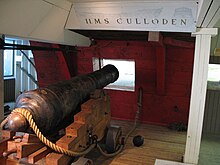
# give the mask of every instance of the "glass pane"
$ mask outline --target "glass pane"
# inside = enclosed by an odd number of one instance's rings
[[[4,76],[13,76],[13,61],[14,63],[13,58],[13,50],[4,50]],[[5,40],[6,44],[7,43],[13,44],[13,41],[11,40]]]
[[[212,89],[214,90],[218,89],[219,91],[220,87],[220,65],[218,64],[209,64],[208,73],[208,89]]]
[[[130,60],[117,60],[103,59],[103,65],[111,64],[115,66],[119,71],[119,77],[117,81],[109,85],[108,87],[112,89],[116,89],[129,90],[134,91],[135,81],[135,62]]]

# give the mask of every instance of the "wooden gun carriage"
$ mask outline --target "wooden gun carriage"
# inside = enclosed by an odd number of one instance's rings
[[[118,79],[119,74],[117,69],[112,65],[107,65],[102,69],[86,75],[73,78],[73,79],[50,86],[46,88],[41,88],[21,94],[17,99],[15,111],[7,118],[8,130],[2,130],[1,140],[0,143],[1,147],[0,154],[3,154],[0,159],[0,164],[15,163],[29,163],[33,164],[43,158],[45,164],[69,164],[75,158],[84,155],[96,146],[98,141],[107,135],[107,139],[111,139],[107,143],[107,152],[111,154],[116,151],[121,131],[119,127],[111,127],[110,133],[106,133],[106,130],[109,126],[111,116],[110,111],[110,102],[109,97],[102,89],[102,88]],[[50,148],[52,148],[43,137],[41,137],[41,133],[50,139],[51,143],[59,147],[55,152]],[[31,119],[32,117],[39,129],[32,126]],[[68,154],[68,150],[72,153],[73,158]],[[60,153],[60,147],[64,152]],[[34,131],[36,135],[32,134]],[[85,164],[88,163],[86,159]],[[47,147],[46,144],[51,147]]]

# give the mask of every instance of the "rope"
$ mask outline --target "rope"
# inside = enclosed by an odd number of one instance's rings
[[[75,157],[78,156],[82,156],[88,153],[95,147],[96,147],[96,144],[93,144],[88,147],[85,151],[80,152],[76,152],[62,148],[48,140],[40,131],[33,119],[33,117],[31,113],[27,110],[23,108],[17,108],[13,110],[12,113],[19,113],[23,115],[27,120],[28,121],[30,126],[33,130],[39,139],[46,145],[52,149],[58,152],[66,155]],[[124,144],[120,146],[120,147],[116,152],[109,154],[104,152],[98,143],[97,146],[97,147],[100,152],[103,156],[110,157],[111,157],[115,156],[121,152],[124,148],[128,138],[132,132],[136,129],[137,123],[137,122],[139,119],[139,115],[141,110],[142,104],[142,97],[143,89],[141,88],[139,88],[139,96],[137,106],[138,104],[138,109],[136,112],[136,114],[134,124],[132,128],[126,135],[124,139]],[[1,128],[2,130],[4,126],[8,121],[8,116],[1,124]]]
[[[58,152],[66,155],[75,157],[78,156],[82,156],[86,154],[92,150],[96,145],[97,144],[93,144],[88,147],[85,151],[80,152],[76,152],[69,150],[63,149],[65,148],[60,147],[57,145],[48,140],[40,131],[33,119],[33,117],[31,113],[27,110],[23,108],[17,108],[13,110],[12,113],[19,113],[23,115],[27,120],[28,121],[30,126],[33,130],[38,138],[46,145],[52,149]],[[4,125],[2,124],[6,124],[6,122],[8,121],[4,120],[1,125],[2,129]]]
[[[6,118],[1,122],[0,129],[3,130],[4,129],[4,125],[8,122],[8,117]]]

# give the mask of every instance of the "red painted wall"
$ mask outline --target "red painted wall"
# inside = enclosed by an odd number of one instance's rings
[[[40,87],[44,87],[49,85],[63,80],[67,80],[71,78],[71,74],[70,69],[69,69],[67,64],[68,64],[64,54],[63,55],[62,51],[42,51],[36,50],[31,52],[33,53],[37,72],[38,82]],[[35,46],[53,48],[60,48],[60,45],[32,41],[30,42],[31,46]]]
[[[143,122],[156,124],[165,125],[175,122],[180,122],[187,123],[188,117],[190,97],[193,65],[194,47],[190,45],[188,48],[165,45],[165,73],[164,94],[162,95],[157,93],[157,81],[161,77],[157,78],[157,66],[158,68],[156,50],[158,46],[157,44],[153,44],[149,42],[125,41],[97,41],[96,45],[89,48],[80,48],[80,51],[77,56],[78,74],[84,74],[92,71],[92,57],[96,57],[112,59],[135,59],[135,86],[135,92],[131,92],[112,90],[107,90],[111,98],[111,107],[112,117],[115,118],[125,120],[133,120],[137,109],[138,88],[142,87],[144,92],[143,97],[143,105],[141,119]]]
[[[58,81],[68,79],[73,76],[72,72],[78,75],[88,73],[93,71],[92,57],[96,57],[112,59],[131,59],[135,60],[135,92],[112,90],[107,90],[107,91],[111,98],[111,107],[112,117],[123,120],[133,120],[137,109],[138,88],[143,87],[143,105],[141,115],[142,122],[163,125],[167,125],[174,122],[180,122],[187,123],[188,117],[190,97],[192,77],[194,49],[194,44],[189,44],[182,42],[177,42],[175,47],[175,41],[164,39],[164,46],[157,43],[142,41],[97,41],[95,46],[88,47],[78,47],[78,54],[73,54],[72,58],[68,58],[61,52],[49,52],[37,51],[33,52],[37,68],[38,78],[40,86],[45,86]],[[32,42],[32,45],[39,45],[39,42]],[[51,46],[58,47],[58,45],[51,44],[45,46]],[[158,46],[163,48],[162,51],[158,50]],[[161,57],[160,52],[165,52]],[[69,67],[74,66],[74,71]]]

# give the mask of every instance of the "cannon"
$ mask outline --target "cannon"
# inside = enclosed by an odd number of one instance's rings
[[[131,130],[127,133],[125,137],[122,137],[122,129],[118,126],[111,125],[110,100],[109,96],[102,90],[98,90],[117,80],[119,76],[119,73],[116,67],[112,65],[106,65],[105,67],[95,72],[73,78],[47,87],[25,92],[17,98],[15,108],[12,112],[1,124],[1,128],[3,128],[7,121],[9,130],[1,130],[2,137],[0,137],[0,146],[3,146],[3,158],[0,154],[0,162],[5,161],[16,161],[18,164],[23,158],[27,158],[27,162],[32,164],[38,161],[42,160],[44,164],[59,164],[57,165],[69,164],[74,161],[77,165],[82,162],[92,164],[90,159],[84,159],[84,156],[96,147],[102,156],[112,157],[118,154],[123,150],[127,140],[136,127],[138,116],[140,110],[141,102],[138,103],[139,108],[136,114],[134,125]],[[105,152],[100,144],[105,140]],[[140,99],[142,96],[142,90],[140,90]],[[58,134],[63,131],[63,134]],[[98,91],[99,95],[96,95]]]
[[[18,97],[16,101],[15,108],[23,108],[31,112],[34,120],[43,134],[48,135],[57,131],[65,127],[72,122],[74,118],[72,117],[80,111],[80,105],[89,99],[91,93],[97,89],[101,89],[110,83],[112,83],[118,79],[119,73],[116,67],[112,65],[106,65],[101,69],[92,73],[72,78],[72,79],[60,82],[56,84],[47,87],[25,92]],[[8,125],[10,130],[17,131],[24,131],[28,132],[31,131],[25,118],[20,113],[14,113],[9,116],[8,121]]]

